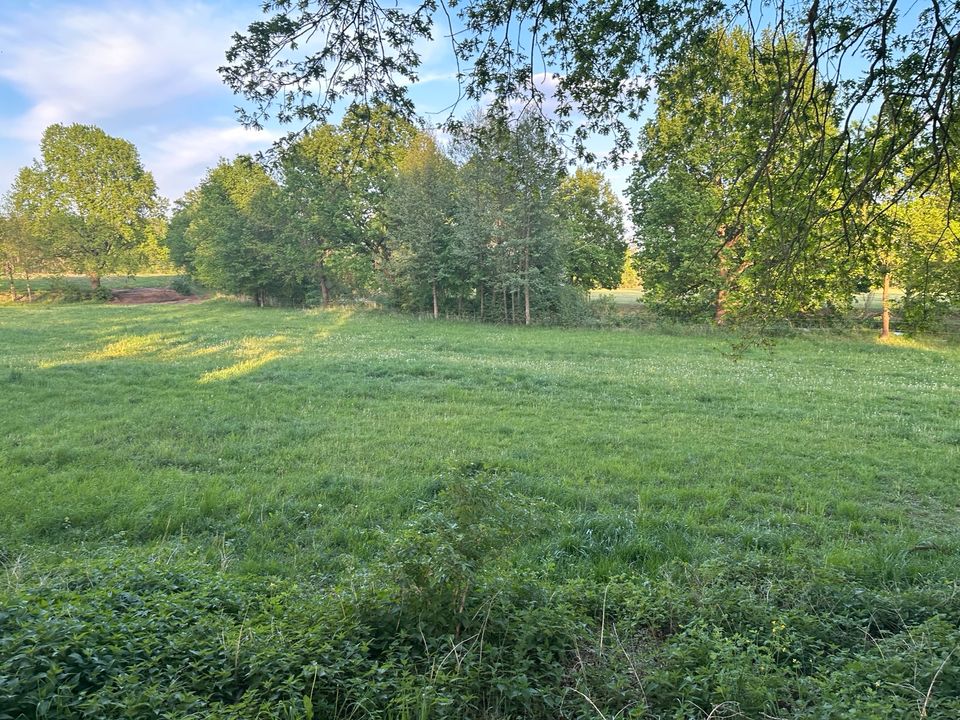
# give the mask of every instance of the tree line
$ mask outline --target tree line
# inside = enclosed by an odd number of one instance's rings
[[[305,0],[299,3],[267,2],[261,8],[266,17],[235,34],[220,75],[248,103],[237,112],[241,123],[256,128],[268,119],[293,124],[321,121],[348,97],[378,98],[414,114],[408,90],[422,68],[416,43],[440,33],[448,39],[458,68],[459,99],[495,98],[492,108],[504,114],[517,105],[554,108],[554,122],[583,157],[593,158],[591,142],[598,134],[611,139],[610,159],[627,163],[638,150],[639,167],[629,194],[637,223],[648,299],[661,310],[685,316],[703,314],[725,323],[735,315],[772,318],[847,306],[853,288],[900,285],[906,290],[904,312],[917,325],[931,324],[957,293],[957,197],[956,149],[960,144],[960,117],[957,112],[960,5],[934,0],[920,3],[746,2],[739,0],[652,0],[647,3],[467,0],[449,6],[428,2],[401,9],[339,0]],[[638,121],[654,102],[656,119],[637,132]],[[889,325],[890,290],[886,291],[884,327]]]
[[[211,290],[253,298],[259,304],[325,304],[335,300],[377,297],[405,309],[530,324],[575,312],[590,289],[618,285],[627,252],[621,204],[600,172],[581,168],[569,173],[561,149],[545,122],[529,116],[506,124],[479,115],[446,149],[433,136],[383,106],[354,105],[338,125],[322,124],[285,148],[270,167],[244,156],[222,161],[176,203],[160,237],[170,261]],[[163,204],[156,196],[152,177],[141,168],[131,145],[85,126],[54,126],[47,131],[41,149],[42,160],[21,172],[9,197],[4,222],[18,242],[3,244],[7,274],[59,268],[87,275],[95,288],[105,272],[132,270],[158,255],[150,252]],[[62,138],[72,138],[70,148],[59,145]]]
[[[169,218],[132,146],[88,126],[52,126],[43,137],[40,161],[20,172],[0,221],[0,256],[7,274],[62,268],[88,275],[95,286],[103,272],[131,269],[164,255],[212,290],[251,297],[259,303],[321,304],[343,299],[374,298],[403,309],[505,322],[529,323],[576,315],[589,289],[616,286],[625,267],[624,210],[600,172],[580,168],[572,173],[551,124],[535,114],[476,113],[442,143],[386,104],[351,106],[339,124],[321,123],[279,148],[274,163],[265,166],[246,156],[223,161],[175,205]],[[820,319],[846,313],[858,292],[882,288],[882,332],[890,332],[891,288],[902,289],[901,317],[913,328],[932,327],[960,297],[960,229],[952,214],[950,176],[943,173],[901,192],[920,167],[928,166],[931,149],[917,139],[905,147],[894,116],[881,108],[857,128],[844,130],[840,110],[814,74],[795,84],[788,70],[803,58],[804,48],[794,37],[768,33],[760,39],[744,30],[716,28],[691,52],[666,63],[658,76],[655,111],[642,127],[639,150],[626,194],[636,238],[632,259],[641,276],[645,305],[664,316],[715,321],[779,317]],[[849,171],[891,155],[883,144],[898,144],[898,154],[857,193],[848,193]],[[821,159],[851,148],[847,171],[824,175]]]

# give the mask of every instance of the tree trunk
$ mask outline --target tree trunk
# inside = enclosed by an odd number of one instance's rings
[[[432,281],[432,292],[433,314],[433,319],[438,319],[439,315],[438,310],[438,302],[436,281]]]
[[[514,288],[510,293],[511,303],[511,322],[516,325],[516,317],[517,319],[516,310],[517,292]]]
[[[726,309],[727,290],[723,287],[722,287],[717,291],[715,303],[715,317],[714,315],[715,324],[720,325],[724,324]]]
[[[479,291],[480,305],[479,309],[480,321],[482,322],[484,318],[484,291],[482,283],[479,287]]]
[[[726,253],[737,245],[742,235],[742,228],[734,225],[724,225],[718,231],[718,235],[723,238],[723,243],[717,255],[720,286],[717,292],[714,319],[717,325],[724,324],[727,311],[727,301],[730,283],[749,266],[749,262],[745,261],[731,273],[730,260]]]
[[[320,279],[320,285],[322,296],[322,302],[324,306],[329,305],[330,301],[330,291],[327,279],[325,274],[321,274]]]
[[[15,302],[18,298],[16,292],[16,288],[14,276],[13,268],[11,264],[6,264],[5,269],[8,275],[9,281],[9,286],[11,298],[11,301]]]
[[[101,279],[99,273],[94,272],[88,275],[89,280],[91,284],[91,288],[95,291],[101,287]]]
[[[524,269],[525,273],[524,280],[524,317],[526,326],[531,324],[530,297],[529,262],[529,247],[526,247],[524,255]]]
[[[509,324],[509,307],[507,301],[507,290],[505,284],[502,293],[503,300],[504,316],[504,322]]]
[[[883,280],[881,306],[882,327],[881,331],[880,338],[884,339],[889,337],[890,333],[890,297],[889,299],[891,280],[891,273],[888,271],[884,273]]]

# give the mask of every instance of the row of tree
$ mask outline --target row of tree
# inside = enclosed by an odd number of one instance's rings
[[[558,146],[545,123],[529,117],[508,125],[480,117],[445,150],[434,138],[382,106],[351,106],[340,125],[321,125],[286,147],[270,169],[245,156],[219,162],[198,186],[176,202],[169,220],[150,173],[144,171],[134,146],[89,125],[52,126],[44,133],[40,159],[19,173],[0,217],[0,259],[15,296],[14,276],[66,272],[86,275],[96,291],[104,274],[128,272],[169,261],[212,290],[255,298],[260,303],[320,304],[336,299],[378,296],[404,308],[471,315],[484,319],[527,323],[563,312],[565,303],[576,304],[590,288],[617,286],[627,253],[621,205],[600,173],[581,169],[569,175]]]
[[[291,124],[323,121],[347,98],[379,99],[414,115],[408,89],[422,70],[417,45],[453,23],[459,31],[446,34],[457,63],[461,98],[495,98],[493,110],[551,105],[556,124],[586,158],[595,135],[612,139],[611,158],[626,162],[634,148],[634,125],[655,97],[658,117],[645,129],[632,204],[638,220],[648,298],[671,311],[711,312],[720,323],[734,314],[787,315],[849,301],[852,278],[892,285],[899,271],[911,307],[924,311],[956,298],[956,206],[960,188],[955,149],[960,146],[960,115],[957,111],[960,3],[730,2],[714,0],[650,0],[640,3],[539,0],[506,4],[498,0],[458,0],[452,8],[429,1],[398,9],[333,0],[263,3],[263,17],[235,35],[220,72],[226,83],[247,101],[239,112],[240,122],[255,127],[268,118]]]
[[[385,106],[354,105],[339,125],[321,124],[283,148],[270,170],[246,157],[223,161],[177,203],[167,226],[163,204],[132,146],[89,126],[53,126],[45,133],[39,161],[20,172],[0,221],[0,261],[11,281],[15,273],[65,270],[87,274],[95,288],[104,272],[130,271],[167,256],[209,288],[270,303],[323,304],[335,298],[382,297],[400,307],[526,324],[563,313],[593,288],[618,285],[626,247],[621,206],[600,173],[582,169],[570,174],[550,126],[537,117],[474,116],[445,146]],[[628,190],[646,304],[677,317],[711,316],[718,324],[738,315],[809,316],[848,309],[856,292],[883,287],[883,328],[889,332],[890,287],[903,288],[905,314],[916,326],[931,325],[940,310],[960,300],[960,227],[951,218],[949,175],[931,173],[928,152],[920,137],[906,147],[889,104],[861,127],[846,128],[828,87],[813,72],[799,77],[792,70],[805,51],[791,36],[765,35],[761,43],[743,30],[717,29],[692,52],[679,57],[658,76],[656,113],[644,126],[640,152]],[[822,159],[849,151],[845,172],[830,173]],[[880,172],[857,173],[857,163],[873,167],[878,158],[897,157]],[[855,193],[845,185],[853,177],[863,177]]]
[[[177,204],[167,237],[172,259],[210,288],[256,298],[258,302],[327,303],[333,297],[386,296],[399,307],[525,323],[556,316],[594,287],[615,287],[620,281],[626,249],[622,208],[600,173],[581,169],[567,175],[561,151],[545,123],[528,116],[508,125],[480,117],[445,150],[433,136],[400,119],[386,107],[352,107],[340,125],[322,124],[283,150],[273,174],[244,156],[220,164]]]

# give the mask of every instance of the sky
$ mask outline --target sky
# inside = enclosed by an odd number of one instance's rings
[[[262,16],[258,0],[0,0],[0,195],[8,190],[19,168],[31,163],[39,154],[39,141],[45,128],[54,123],[80,123],[97,125],[109,134],[129,140],[138,148],[145,168],[153,173],[161,195],[174,200],[198,183],[218,159],[265,149],[289,128],[269,127],[259,133],[242,128],[233,112],[238,101],[217,75],[232,34]],[[419,48],[423,59],[420,84],[410,90],[419,112],[438,118],[456,95],[455,68],[447,41],[439,37]]]
[[[259,0],[0,0],[0,196],[9,189],[19,168],[30,164],[39,154],[39,142],[45,127],[55,123],[95,124],[109,134],[132,142],[138,148],[145,168],[154,174],[160,194],[172,200],[198,184],[220,158],[261,151],[291,128],[269,127],[259,132],[242,128],[233,111],[240,101],[222,82],[216,68],[224,63],[231,36],[262,16]],[[450,103],[458,96],[454,62],[448,41],[439,30],[432,42],[425,41],[418,47],[422,60],[419,83],[409,90],[419,113],[431,122],[445,119]],[[610,176],[616,190],[622,190],[628,171],[622,169]]]

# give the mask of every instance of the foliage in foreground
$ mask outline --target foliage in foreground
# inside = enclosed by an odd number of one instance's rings
[[[779,565],[751,551],[701,564],[668,562],[657,573],[551,582],[536,567],[508,568],[495,558],[543,534],[542,498],[523,497],[499,476],[482,470],[448,479],[397,535],[387,540],[381,560],[334,583],[232,575],[161,551],[136,559],[113,557],[85,566],[74,565],[39,584],[14,581],[0,596],[0,718],[216,717],[337,718],[473,718],[690,717],[865,718],[952,717],[960,713],[960,668],[950,661],[960,643],[960,595],[956,581],[930,576],[906,586],[806,567]]]

